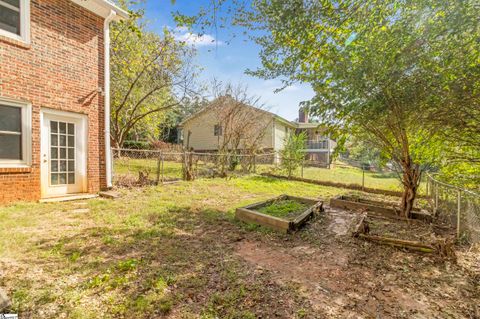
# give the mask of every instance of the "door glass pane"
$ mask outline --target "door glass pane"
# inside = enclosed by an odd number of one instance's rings
[[[59,145],[62,146],[66,146],[66,136],[64,135],[59,135]]]
[[[51,134],[51,145],[53,146],[57,146],[58,144],[58,135],[54,134]]]
[[[0,134],[0,159],[9,159],[22,160],[22,146],[21,135]]]
[[[58,185],[58,174],[51,174],[51,185]]]
[[[74,147],[74,136],[68,136],[68,146],[70,147]]]
[[[65,172],[66,170],[66,162],[65,160],[61,160],[60,163],[60,170],[61,172]]]
[[[51,171],[54,172],[58,172],[58,160],[52,160],[51,163]]]
[[[68,158],[70,159],[74,159],[74,148],[68,148]]]
[[[59,122],[59,132],[62,134],[66,134],[66,123],[64,122]]]
[[[0,131],[21,132],[21,108],[17,107],[8,106],[0,105]]]
[[[51,159],[57,159],[58,157],[58,150],[57,148],[53,148],[52,146],[51,151]]]
[[[60,173],[59,176],[59,184],[66,184],[66,173]]]
[[[58,131],[58,122],[54,121],[51,121],[50,124],[51,133],[57,133]]]
[[[68,160],[68,172],[74,172],[75,170],[75,165],[74,161],[70,160],[69,162]]]
[[[68,176],[68,184],[75,184],[75,174],[73,173],[69,173]]]
[[[74,124],[70,123],[68,123],[68,134],[73,135],[74,133]]]
[[[5,7],[0,4],[0,29],[19,35],[20,35],[20,13],[18,9],[14,10],[10,8]]]
[[[67,148],[60,148],[60,159],[65,159],[67,158],[66,149]]]

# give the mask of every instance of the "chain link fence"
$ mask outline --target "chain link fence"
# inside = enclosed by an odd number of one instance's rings
[[[446,223],[456,228],[457,235],[457,239],[471,243],[480,243],[480,195],[472,191],[454,186],[440,181],[430,174],[426,174],[426,192],[432,212],[440,222]]]
[[[209,153],[183,152],[166,152],[162,150],[150,150],[122,149],[112,148],[113,162],[113,181],[116,186],[133,186],[156,185],[188,178],[185,176],[186,172],[195,177],[223,177],[227,174],[241,174],[252,173],[256,171],[256,160],[257,156],[253,155]],[[259,157],[260,161],[268,161],[267,158]]]
[[[288,174],[281,164],[285,159],[277,152],[254,154],[227,154],[172,151],[166,150],[112,149],[114,168],[114,183],[121,186],[152,185],[176,180],[185,179],[185,167],[189,165],[194,177],[223,177],[229,174],[266,173],[288,178]],[[375,189],[391,191],[401,191],[401,185],[394,172],[371,167],[366,165],[347,163],[343,161],[337,161],[333,163],[304,159],[292,173],[292,176],[309,180],[342,184],[354,185],[361,189]]]
[[[375,189],[396,192],[402,192],[403,188],[397,173],[387,168],[381,168],[357,162],[349,161],[347,162],[341,158],[330,163],[326,161],[306,159],[298,163],[298,167],[291,172],[291,177],[299,178],[307,180],[330,183],[336,183],[339,185],[346,185],[355,186],[360,190]],[[289,160],[281,157],[279,153],[271,155],[267,155],[274,158],[264,162],[270,163],[264,165],[258,165],[257,173],[268,173],[288,177],[288,172],[282,168],[281,162]],[[261,156],[257,156],[257,163],[261,162]]]

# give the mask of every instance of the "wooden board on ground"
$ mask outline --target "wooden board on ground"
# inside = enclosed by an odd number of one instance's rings
[[[398,216],[398,212],[399,208],[393,203],[372,200],[359,198],[354,197],[345,195],[341,195],[330,200],[330,206],[332,207],[344,209],[349,210],[366,211],[370,213],[369,215],[373,215],[371,213],[390,218],[395,219],[405,219]],[[432,222],[432,217],[431,215],[418,210],[413,210],[411,213],[411,218],[415,220],[421,220],[427,222]]]
[[[453,242],[446,238],[432,238],[428,239],[424,238],[420,240],[408,240],[401,238],[392,237],[392,231],[388,236],[371,233],[378,231],[375,226],[374,220],[379,218],[377,217],[369,215],[365,212],[359,220],[359,223],[355,226],[352,233],[353,237],[360,238],[369,241],[415,251],[427,253],[433,253],[445,258],[455,259],[455,252],[453,248]]]

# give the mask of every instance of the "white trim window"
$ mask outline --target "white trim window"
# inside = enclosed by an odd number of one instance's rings
[[[0,167],[27,167],[31,165],[31,105],[28,103],[0,99]]]
[[[0,35],[8,37],[28,44],[30,41],[30,0],[0,0]]]

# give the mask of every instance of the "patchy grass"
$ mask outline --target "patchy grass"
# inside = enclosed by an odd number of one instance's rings
[[[364,176],[361,169],[356,167],[350,166],[341,163],[337,166],[333,165],[331,169],[315,167],[306,167],[303,169],[303,177],[316,180],[361,185],[364,183],[365,187],[388,190],[402,191],[402,186],[395,172],[377,172],[365,171]],[[139,172],[148,173],[150,179],[155,180],[158,164],[157,159],[131,159],[126,157],[121,159],[115,159],[114,164],[114,171],[117,176],[123,176],[128,175],[138,179]],[[182,177],[182,166],[181,162],[165,161],[163,168],[163,178],[169,180],[174,179],[178,179]],[[273,172],[277,174],[285,174],[273,165],[258,164],[257,167],[257,173],[268,172]],[[300,167],[294,172],[294,176],[301,178],[302,174]],[[200,171],[204,170],[206,164],[200,161],[197,169]],[[424,187],[422,183],[420,192],[424,192]],[[236,170],[240,170],[239,166]]]
[[[155,318],[167,316],[171,318],[287,318],[354,317],[356,313],[367,318],[377,315],[388,317],[399,312],[402,317],[439,317],[444,310],[453,317],[473,317],[479,291],[456,265],[439,266],[427,257],[408,254],[388,247],[381,247],[352,239],[347,230],[347,223],[335,215],[325,215],[294,235],[280,234],[260,227],[238,222],[233,218],[235,208],[284,194],[323,199],[346,193],[341,189],[256,176],[227,179],[204,179],[155,187],[120,189],[122,196],[119,200],[95,199],[82,202],[52,203],[22,203],[0,208],[0,285],[11,299],[11,305],[5,312],[19,313],[21,318]],[[404,296],[418,294],[434,312],[428,313],[418,306],[413,314]],[[247,243],[250,250],[239,253],[239,243]],[[89,208],[88,213],[79,213],[77,208]],[[379,304],[370,305],[370,301],[379,299]],[[335,234],[342,232],[348,234],[340,238]],[[344,304],[338,304],[338,300],[346,300]],[[391,291],[398,293],[389,297]]]
[[[403,187],[395,172],[379,172],[365,171],[364,176],[361,169],[356,167],[346,165],[342,163],[336,166],[334,164],[331,169],[316,167],[305,167],[303,170],[303,177],[306,178],[321,181],[351,184],[364,185],[365,187],[386,190],[399,191],[403,191]],[[281,175],[285,175],[285,172],[272,165],[258,165],[257,168],[258,173],[269,172]],[[292,174],[296,177],[302,177],[302,172],[300,168]],[[419,192],[421,194],[425,192],[425,183],[420,183]]]
[[[293,219],[300,214],[305,211],[309,206],[305,204],[294,200],[282,199],[284,200],[278,200],[265,206],[261,207],[257,210],[261,213],[280,218],[284,218],[288,220]]]
[[[162,186],[127,190],[121,188],[122,198],[115,200],[95,199],[82,202],[50,203],[22,203],[0,208],[0,286],[4,287],[11,301],[9,310],[27,318],[41,314],[45,317],[92,318],[121,318],[125,317],[148,318],[170,314],[176,317],[230,318],[267,317],[271,308],[277,308],[283,317],[296,317],[296,313],[309,308],[307,301],[290,289],[277,284],[266,275],[258,278],[233,252],[233,244],[240,238],[249,234],[256,236],[283,236],[266,231],[250,233],[250,225],[236,222],[233,217],[235,208],[285,193],[298,196],[315,197],[327,197],[344,192],[339,189],[300,183],[294,183],[256,176],[243,178],[221,179],[200,179],[192,183],[184,182]],[[89,213],[76,213],[76,208],[89,208]]]
[[[333,165],[331,169],[316,167],[304,167],[303,172],[303,177],[305,178],[322,181],[334,182],[348,184],[355,184],[360,185],[364,182],[365,187],[398,191],[402,190],[400,181],[399,181],[394,172],[372,172],[366,171],[364,177],[361,169],[356,167],[341,165],[343,166],[337,166]],[[285,173],[271,165],[258,165],[259,172],[272,172],[278,174],[283,174]],[[293,175],[297,177],[302,177],[302,172],[300,168],[295,171]]]
[[[126,157],[118,159],[117,157],[114,161],[114,169],[115,175],[122,176],[129,175],[134,178],[138,178],[140,172],[148,174],[150,179],[155,180],[159,164],[157,159],[133,159]],[[182,162],[167,161],[163,161],[163,168],[160,163],[160,171],[163,172],[163,178],[169,180],[174,179],[178,179],[182,177]],[[162,178],[161,174],[158,178]]]

